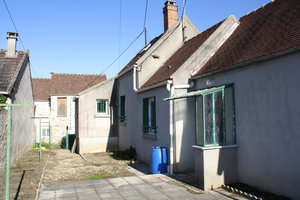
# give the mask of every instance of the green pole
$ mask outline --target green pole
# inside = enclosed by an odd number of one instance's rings
[[[35,125],[35,146],[36,144],[36,129],[37,127]]]
[[[41,146],[42,148],[41,143],[41,118],[39,118],[39,158],[41,162],[42,157]]]
[[[69,145],[68,131],[68,126],[66,126],[66,149],[68,149]]]
[[[8,106],[8,117],[7,134],[7,145],[6,162],[6,194],[5,199],[8,200],[9,200],[9,196],[10,180],[10,147],[11,137],[10,139],[11,133],[11,106]]]
[[[51,127],[49,123],[49,143],[51,149]]]

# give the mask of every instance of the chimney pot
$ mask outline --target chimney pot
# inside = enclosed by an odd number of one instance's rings
[[[7,32],[8,47],[7,50],[6,57],[17,57],[16,52],[16,42],[18,39],[17,40],[18,34],[19,33],[13,32]]]
[[[176,23],[178,19],[177,18],[178,6],[176,5],[176,1],[170,0],[168,0],[164,3],[165,7],[163,8],[164,20],[164,31],[168,30],[168,29]]]

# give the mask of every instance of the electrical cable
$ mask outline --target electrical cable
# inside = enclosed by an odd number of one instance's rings
[[[120,0],[120,4],[119,17],[119,52],[118,52],[120,56],[121,48],[121,31],[122,17],[122,0]],[[120,71],[120,58],[119,60],[119,64],[118,62],[119,68]]]
[[[16,32],[18,33],[18,31],[13,19],[9,9],[5,1],[6,0],[3,0],[4,3],[9,15],[13,25]],[[24,51],[25,51],[25,47],[24,46],[21,38],[19,34],[19,38]]]
[[[103,70],[100,74],[102,74],[109,68],[123,55],[132,45],[144,32],[143,30],[133,41],[129,44],[125,50],[122,50],[124,51],[120,54],[119,55],[114,61]]]
[[[181,17],[185,15],[186,1],[187,0],[183,0],[183,5],[182,16]]]
[[[144,19],[144,23],[143,30],[145,30],[146,22],[147,12],[148,4],[148,0],[146,0],[145,14]]]

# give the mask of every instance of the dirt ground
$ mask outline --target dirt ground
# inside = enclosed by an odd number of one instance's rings
[[[10,199],[35,199],[36,193],[42,173],[44,167],[48,158],[47,166],[46,166],[42,183],[47,184],[61,182],[83,180],[89,180],[113,177],[128,176],[135,175],[129,170],[128,161],[119,159],[113,159],[113,153],[106,153],[84,154],[82,158],[79,154],[71,154],[68,150],[58,149],[53,149],[50,151],[44,151],[42,155],[42,159],[39,163],[39,151],[31,151],[27,153],[20,159],[16,163],[11,169],[10,178]],[[5,173],[0,175],[0,198],[1,200],[5,198]]]

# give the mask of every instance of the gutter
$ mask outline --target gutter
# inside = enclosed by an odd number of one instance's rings
[[[240,68],[245,67],[248,65],[255,64],[261,62],[270,60],[274,58],[286,55],[300,51],[300,46],[295,46],[295,47],[284,50],[274,53],[264,56],[252,59],[252,60],[247,61],[234,65],[221,69],[209,72],[192,77],[190,78],[193,80],[221,73],[233,70]]]
[[[139,89],[137,92],[137,93],[141,93],[149,90],[163,86],[168,84],[170,80],[165,81],[161,82],[160,82],[150,86],[143,88]],[[169,92],[169,89],[168,90]]]
[[[170,144],[170,151],[169,149],[170,157],[170,161],[169,174],[173,175],[174,164],[174,160],[176,160],[176,158],[174,152],[174,138],[175,140],[174,133],[174,105],[173,100],[170,100],[169,103],[169,111],[170,109],[169,116],[169,121],[170,125],[169,126]],[[175,89],[188,89],[193,87],[194,86],[194,82],[193,81],[189,84],[181,85],[173,85],[173,81],[169,80],[167,86],[168,91],[170,91],[170,97],[174,95],[175,91]]]
[[[10,95],[9,94],[8,92],[0,91],[0,94],[6,95]]]

